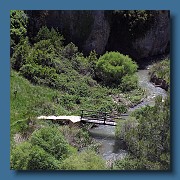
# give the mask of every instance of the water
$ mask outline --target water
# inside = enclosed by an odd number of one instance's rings
[[[146,70],[139,70],[137,73],[137,74],[139,78],[139,85],[146,91],[147,97],[139,104],[132,108],[129,108],[129,112],[133,111],[146,105],[151,105],[153,106],[155,102],[155,97],[159,95],[161,95],[163,100],[165,98],[167,94],[165,90],[159,87],[154,86],[150,81],[149,83],[149,77],[148,72],[150,71]]]
[[[127,153],[126,149],[125,151],[125,146],[123,141],[117,140],[115,138],[115,126],[99,125],[98,127],[94,128],[93,127],[90,131],[91,136],[95,139],[95,141],[101,144],[100,149],[99,149],[101,154],[106,161],[110,160],[114,160],[124,158]]]
[[[116,140],[115,137],[115,128],[114,126],[100,125],[98,127],[90,129],[90,133],[94,140],[101,144],[100,151],[100,153],[105,160],[107,161],[111,160],[112,162],[116,160],[116,159],[120,159],[124,158],[127,154],[126,148],[123,142],[124,141]],[[163,98],[163,100],[166,96],[166,91],[159,87],[155,87],[152,83],[149,82],[148,70],[139,70],[137,73],[137,74],[139,78],[139,85],[143,88],[145,89],[147,96],[141,103],[132,108],[128,108],[130,109],[127,111],[131,112],[146,105],[154,105],[155,99],[156,96],[161,95]]]

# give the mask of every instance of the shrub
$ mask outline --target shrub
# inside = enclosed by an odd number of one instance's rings
[[[33,83],[37,84],[41,84],[46,85],[53,88],[57,87],[57,80],[58,76],[55,69],[53,68],[43,67],[40,65],[33,64],[35,65],[29,64],[27,64],[23,66],[22,67],[20,70],[21,75],[22,75],[26,78]]]
[[[115,106],[115,110],[116,109],[118,113],[126,113],[127,111],[128,110],[126,105],[122,104],[116,104]]]
[[[11,164],[11,169],[18,170],[25,170],[27,169],[28,161],[29,163],[30,156],[29,156],[31,148],[32,148],[32,144],[28,143],[29,142],[25,142],[21,144],[12,149],[11,152],[10,160]]]
[[[126,120],[122,120],[118,121],[118,123],[116,127],[116,132],[115,130],[116,137],[126,139],[126,133],[131,130],[135,128],[136,128],[137,124],[137,120],[136,122],[135,118],[132,117]],[[133,140],[133,137],[132,138]]]
[[[56,159],[61,160],[68,156],[70,154],[74,151],[72,147],[68,144],[64,137],[56,127],[54,127],[48,126],[50,127],[45,127],[40,129],[40,130],[34,132],[31,137],[31,140],[30,140],[33,145],[37,145],[39,146],[47,152],[56,158]]]
[[[48,153],[40,147],[36,145],[35,146],[28,142],[25,142],[21,144],[12,149],[11,154],[11,169],[16,170],[55,170],[59,169],[60,163],[57,159],[50,154]]]
[[[61,169],[66,170],[105,170],[105,163],[103,159],[97,155],[94,151],[88,150],[84,151],[79,154],[76,154],[64,160],[61,166]]]
[[[27,36],[26,38],[22,38],[19,43],[14,50],[14,52],[11,59],[11,67],[17,71],[19,71],[20,68],[27,63],[27,55],[28,57],[30,50],[31,52],[31,47],[29,43]]]
[[[74,45],[72,42],[70,43],[64,47],[62,51],[62,55],[66,58],[70,59],[74,57],[72,56],[75,56],[78,51],[78,47],[76,45],[75,47],[75,43]]]
[[[161,61],[156,63],[151,67],[150,72],[151,76],[154,75],[156,75],[157,78],[160,78],[165,80],[168,85],[170,85],[170,59],[165,59]]]
[[[157,161],[157,163],[150,162],[152,161],[147,161],[147,159],[139,158],[133,158],[135,157],[128,155],[130,156],[125,157],[124,159],[115,161],[113,168],[113,170],[155,170],[160,169],[160,165]]]
[[[130,75],[132,76],[128,75],[126,75],[122,77],[122,81],[120,85],[120,89],[123,91],[130,91],[136,88],[137,88],[138,80],[137,76],[135,75]]]
[[[94,49],[93,52],[92,50],[87,58],[89,63],[90,69],[90,71],[92,78],[95,78],[96,76],[95,72],[96,64],[98,60],[96,51]]]
[[[126,56],[117,52],[107,52],[107,53],[100,57],[97,63],[96,64],[96,69],[98,78],[100,78],[105,84],[110,85],[114,84],[119,85],[122,81],[124,76],[130,76],[134,74],[137,70],[137,66],[135,62],[133,62],[131,58],[129,58],[126,54]]]
[[[159,164],[159,169],[168,170],[170,167],[170,104],[169,95],[164,101],[163,103],[162,98],[160,96],[156,98],[154,107],[147,106],[140,111],[140,110],[135,113],[134,114],[136,120],[134,120],[135,126],[131,126],[128,128],[125,126],[121,124],[120,128],[117,132],[118,135],[121,136],[123,135],[123,139],[124,139],[128,147],[128,149],[135,158],[140,158],[145,159],[143,160],[147,162],[147,167],[152,168],[153,164]],[[152,162],[152,167],[151,165]]]
[[[32,150],[31,148],[29,155],[29,160],[27,165],[27,169],[30,170],[59,170],[60,164],[60,162],[53,156],[45,151],[45,150],[38,146],[32,146]]]

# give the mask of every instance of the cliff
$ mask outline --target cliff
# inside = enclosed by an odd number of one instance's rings
[[[70,10],[68,11],[25,11],[28,15],[29,19],[29,26],[28,31],[30,36],[34,36],[38,32],[39,28],[43,26],[52,27],[59,30],[64,36],[66,40],[65,44],[66,43],[72,42],[76,44],[85,54],[88,54],[91,50],[95,50],[100,55],[107,51],[120,51],[121,53],[130,55],[132,58],[137,59],[143,58],[151,56],[164,54],[164,53],[169,51],[170,31],[170,22],[169,11],[120,11],[115,13],[115,11],[103,11],[105,10],[97,11],[84,11]]]

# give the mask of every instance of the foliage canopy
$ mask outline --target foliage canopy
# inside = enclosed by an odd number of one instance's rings
[[[134,62],[132,60],[129,56],[121,54],[118,52],[108,52],[106,53],[100,57],[96,64],[96,68],[98,76],[102,81],[108,85],[113,84],[119,85],[123,80],[124,77],[127,76],[132,76],[137,70],[137,64]]]

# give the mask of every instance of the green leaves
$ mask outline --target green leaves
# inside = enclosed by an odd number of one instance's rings
[[[11,164],[11,169],[18,170],[26,170],[27,168],[28,163],[30,156],[29,158],[30,151],[32,147],[32,144],[28,143],[29,142],[25,142],[21,144],[20,145],[13,149],[12,149],[10,158]]]
[[[44,27],[42,27],[39,31],[36,37],[35,36],[35,41],[38,42],[44,40],[49,40],[51,45],[53,45],[56,50],[59,51],[60,51],[63,45],[64,37],[57,31],[59,30],[56,30],[53,28],[52,27],[50,31],[46,26]]]
[[[69,146],[67,142],[65,141],[64,137],[57,128],[49,127],[44,127],[46,128],[42,128],[39,130],[34,132],[31,137],[31,142],[33,145],[37,145],[39,146],[47,152],[53,156],[57,159],[60,160],[64,158],[69,154],[70,154],[69,150]]]
[[[60,165],[60,162],[54,157],[50,154],[45,151],[44,149],[39,146],[35,145],[35,146],[28,142],[24,142],[13,149],[11,153],[11,169],[16,170],[58,170]]]
[[[61,161],[68,157],[74,153],[76,153],[76,149],[69,145],[62,134],[58,128],[51,126],[47,126],[35,131],[34,132],[31,137],[29,142],[25,142],[13,148],[11,152],[11,168],[15,170],[56,170],[60,169],[60,167]]]
[[[104,160],[93,151],[91,150],[85,150],[79,154],[73,155],[66,159],[64,161],[61,166],[61,169],[66,170],[105,170],[105,164]]]
[[[60,163],[55,157],[48,153],[42,148],[38,146],[32,146],[32,149],[30,150],[29,159],[26,169],[31,170],[59,170],[60,164]]]
[[[127,145],[129,150],[134,158],[141,158],[146,165],[143,169],[152,169],[156,168],[164,170],[170,169],[170,111],[169,96],[162,102],[162,97],[158,96],[156,99],[154,107],[147,106],[138,111],[134,113],[135,119],[132,121],[129,120],[117,126],[117,136],[123,137]],[[134,126],[131,125],[134,124]]]
[[[164,79],[169,86],[170,84],[170,59],[166,58],[168,59],[165,59],[161,61],[156,63],[150,68],[150,72],[151,76],[152,76],[156,75],[158,79],[159,78]]]
[[[131,76],[132,75],[137,71],[137,65],[129,57],[119,53],[120,52],[107,52],[107,53],[100,57],[97,63],[96,64],[96,69],[98,78],[100,78],[105,84],[110,85],[114,84],[118,85],[121,84],[123,77],[127,75]],[[136,83],[135,80],[134,83]]]
[[[19,10],[11,10],[10,13],[10,20],[11,18],[10,29],[11,45],[12,50],[18,43],[19,43],[21,38],[25,38],[27,31],[27,27],[28,19],[25,13],[23,12],[25,11]]]
[[[31,46],[30,45],[27,37],[25,38],[21,38],[20,42],[19,43],[19,44],[14,47],[14,52],[11,59],[11,67],[16,70],[19,71],[20,68],[27,63],[27,58],[31,50]]]

